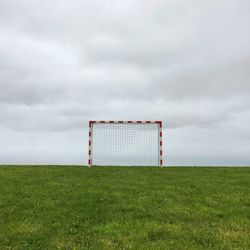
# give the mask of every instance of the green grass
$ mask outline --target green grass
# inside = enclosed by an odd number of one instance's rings
[[[250,249],[250,168],[156,168],[94,167],[90,169],[86,167],[46,166],[1,166],[0,171],[0,249],[125,249]]]

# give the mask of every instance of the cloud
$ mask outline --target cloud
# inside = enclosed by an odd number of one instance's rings
[[[12,141],[8,145],[0,144],[2,155],[0,162],[11,161],[8,152],[19,155],[16,147],[21,141],[26,147],[25,156],[41,146],[43,139],[47,138],[55,155],[54,159],[49,150],[41,160],[38,155],[33,160],[39,162],[60,161],[59,156],[62,151],[68,153],[68,159],[72,159],[75,154],[67,142],[74,143],[79,147],[85,149],[86,141],[79,141],[76,135],[87,134],[87,121],[91,119],[148,120],[163,120],[168,134],[174,139],[169,141],[171,164],[195,163],[197,144],[193,142],[193,134],[198,133],[204,139],[199,141],[201,151],[199,160],[202,164],[211,163],[229,164],[230,160],[235,163],[248,162],[247,152],[250,148],[245,138],[250,109],[250,72],[250,34],[248,30],[250,4],[247,0],[212,1],[206,2],[177,0],[179,1],[103,1],[37,1],[25,1],[0,2],[0,139]],[[59,141],[50,139],[58,136],[63,147],[59,153],[53,150]],[[238,144],[238,154],[234,154],[235,149],[228,146],[227,138]],[[212,149],[225,143],[225,150],[219,155]],[[35,147],[24,140],[29,133],[35,139]],[[188,145],[187,151],[177,149],[179,144]],[[226,129],[225,136],[220,142],[222,125]],[[87,158],[86,154],[79,154],[76,159]],[[19,157],[21,163],[26,156]],[[215,156],[214,160],[210,160],[212,156],[211,151]]]

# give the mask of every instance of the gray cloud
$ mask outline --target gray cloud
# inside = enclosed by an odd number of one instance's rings
[[[194,1],[103,1],[52,1],[13,1],[0,1],[0,163],[15,161],[23,163],[30,153],[35,157],[30,161],[39,163],[60,162],[60,154],[66,155],[62,163],[67,162],[82,163],[86,161],[87,120],[92,119],[162,119],[166,127],[166,158],[169,164],[241,164],[250,164],[248,153],[250,149],[248,124],[250,120],[250,45],[250,33],[248,27],[250,19],[250,4],[247,0],[212,1],[206,2]],[[41,152],[45,152],[42,158],[38,157]],[[50,146],[44,150],[45,144]]]

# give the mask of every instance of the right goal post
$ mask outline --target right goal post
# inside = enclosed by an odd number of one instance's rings
[[[89,121],[89,131],[88,154],[88,164],[90,168],[92,165],[102,166],[163,166],[163,152],[162,148],[163,144],[162,137],[162,121]]]

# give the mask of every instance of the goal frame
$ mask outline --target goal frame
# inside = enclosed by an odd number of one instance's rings
[[[93,138],[93,125],[96,124],[157,124],[158,126],[158,165],[161,169],[163,166],[163,152],[162,148],[163,146],[163,142],[162,137],[163,139],[162,130],[162,121],[138,121],[131,121],[133,120],[127,121],[117,121],[111,120],[107,121],[103,120],[97,121],[99,120],[90,120],[89,123],[89,132],[88,151],[88,164],[89,168],[93,166],[92,156]]]

